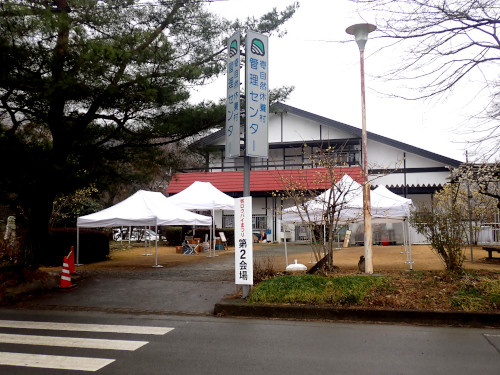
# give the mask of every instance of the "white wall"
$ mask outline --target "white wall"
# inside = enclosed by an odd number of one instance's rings
[[[375,141],[368,141],[367,148],[368,156],[367,154],[368,164],[370,169],[383,169],[387,170],[391,169],[416,168],[426,168],[443,167],[443,164],[412,153],[407,152]],[[406,173],[406,185],[418,185],[423,186],[432,185],[445,185],[448,181],[449,171],[442,172]],[[405,174],[396,172],[389,174],[372,175],[370,179],[373,185],[379,185],[390,186],[403,185],[405,182]]]
[[[405,165],[405,153],[406,155],[406,167],[409,168],[436,167],[443,167],[443,164],[440,163],[409,152],[405,152],[400,149],[378,142],[372,140],[368,140],[367,145],[367,155],[368,163],[370,168],[403,168]]]
[[[271,116],[269,123],[269,143],[289,142],[298,141],[316,140],[323,139],[343,139],[352,137],[352,134],[340,131],[300,117],[292,114],[284,113]],[[283,127],[281,121],[281,114],[283,117]]]

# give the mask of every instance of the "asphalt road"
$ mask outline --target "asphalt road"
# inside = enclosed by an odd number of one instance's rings
[[[11,310],[3,308],[0,312],[0,374],[31,375],[86,373],[92,372],[104,375],[147,374],[190,374],[290,374],[447,374],[497,374],[500,367],[500,331],[491,329],[473,329],[459,328],[348,324],[317,322],[280,321],[184,316],[109,314],[101,312]],[[41,368],[45,366],[67,366],[62,370]],[[47,323],[68,323],[61,326],[46,326]],[[22,365],[33,361],[37,367],[26,367]],[[37,329],[31,328],[29,322],[33,322]],[[17,359],[25,360],[16,364]]]

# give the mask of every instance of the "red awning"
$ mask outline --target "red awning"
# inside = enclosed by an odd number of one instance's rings
[[[250,190],[254,192],[273,191],[281,191],[291,187],[306,189],[323,190],[331,187],[330,179],[326,168],[315,168],[313,169],[296,169],[274,170],[252,170],[250,177]],[[174,194],[179,192],[190,186],[195,181],[209,182],[224,193],[235,192],[243,192],[243,171],[235,171],[233,172],[210,172],[176,173],[171,180],[167,189],[167,194]],[[354,180],[360,183],[362,182],[362,171],[360,166],[354,167],[342,167],[334,170],[335,179],[339,180],[343,175],[347,174]]]

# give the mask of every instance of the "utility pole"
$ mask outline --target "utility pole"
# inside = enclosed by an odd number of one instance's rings
[[[364,238],[365,260],[365,273],[369,274],[373,274],[372,245],[371,205],[370,198],[370,185],[368,177],[367,148],[366,114],[365,95],[364,62],[364,49],[368,38],[368,34],[376,29],[376,26],[365,23],[350,26],[346,30],[347,33],[355,36],[355,40],[358,45],[360,53],[361,87],[362,115],[362,161],[363,183],[363,202],[364,224]]]

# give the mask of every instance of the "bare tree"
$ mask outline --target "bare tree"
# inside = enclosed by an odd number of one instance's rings
[[[355,189],[361,190],[360,186],[352,179],[343,177],[347,172],[346,165],[342,158],[342,152],[341,148],[330,147],[320,148],[315,152],[306,149],[302,152],[309,156],[312,166],[317,168],[301,169],[297,175],[290,175],[280,172],[280,176],[284,189],[274,195],[292,202],[292,206],[278,213],[287,213],[289,219],[297,224],[305,227],[308,231],[311,248],[317,262],[322,261],[323,270],[330,271],[334,269],[334,253],[335,238],[344,225],[351,221],[358,221],[361,217],[356,213],[348,214],[350,204],[355,194]]]
[[[498,0],[351,0],[359,5],[361,15],[371,20],[375,19],[378,29],[373,37],[386,39],[391,41],[387,48],[402,51],[404,57],[385,75],[392,80],[399,80],[415,90],[411,95],[396,94],[407,99],[421,99],[450,94],[459,84],[467,84],[466,80],[483,81],[477,91],[487,90],[491,100],[484,112],[471,114],[483,120],[481,128],[466,129],[474,133],[475,137],[471,142],[482,147],[482,152],[492,154],[498,152],[500,141],[500,107],[498,103],[498,62],[500,58],[500,41],[497,29],[500,23],[500,5]]]

